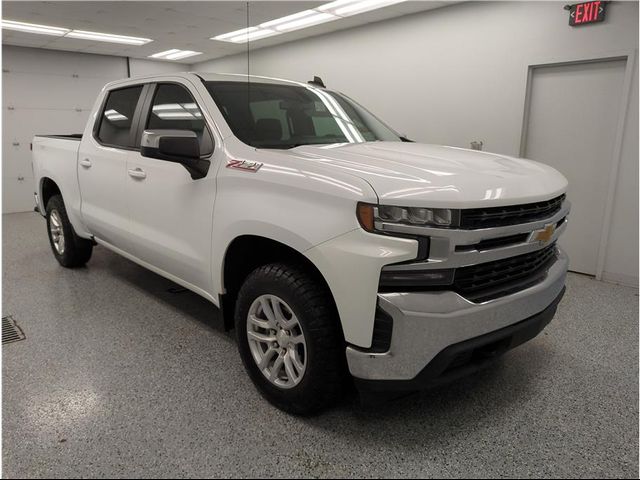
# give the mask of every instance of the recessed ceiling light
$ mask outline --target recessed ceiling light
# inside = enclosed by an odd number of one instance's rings
[[[4,29],[20,31],[31,33],[59,36],[63,36],[71,30],[59,27],[41,25],[7,20],[2,20],[1,25],[3,30]]]
[[[199,52],[188,50],[171,49],[169,50],[150,55],[150,58],[153,58],[169,60],[176,60],[194,56],[202,54],[202,52]]]
[[[303,11],[262,23],[258,25],[212,37],[211,40],[216,40],[237,43],[243,43],[316,25],[381,8],[402,2],[406,0],[336,0],[313,9]]]
[[[66,37],[113,43],[133,45],[143,45],[152,41],[152,39],[103,33],[75,30],[73,30],[66,34]]]

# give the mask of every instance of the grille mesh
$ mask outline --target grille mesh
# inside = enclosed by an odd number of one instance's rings
[[[548,269],[557,257],[557,249],[555,243],[541,250],[518,256],[456,269],[453,286],[456,291],[471,301],[480,302],[500,297],[521,290],[539,282],[545,276]]]
[[[511,206],[470,209],[461,210],[460,227],[464,229],[473,229],[488,228],[512,225],[526,223],[550,217],[559,211],[565,198],[565,194],[547,201]]]

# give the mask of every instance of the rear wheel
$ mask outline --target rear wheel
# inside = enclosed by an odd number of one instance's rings
[[[63,266],[69,268],[79,267],[87,263],[90,258],[92,253],[93,245],[91,241],[77,236],[75,233],[67,215],[65,206],[61,195],[54,195],[48,200],[46,208],[46,216],[48,235],[53,254],[59,263]]]
[[[347,377],[344,343],[336,311],[326,286],[302,268],[280,264],[272,264],[258,268],[248,276],[239,293],[235,313],[235,324],[239,351],[246,369],[257,388],[266,399],[279,408],[292,414],[309,415],[328,407],[342,397]]]

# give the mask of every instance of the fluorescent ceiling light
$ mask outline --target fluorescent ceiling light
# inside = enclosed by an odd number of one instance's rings
[[[153,106],[152,110],[154,115],[163,119],[175,119],[173,120],[188,119],[201,118],[202,114],[195,103],[187,103],[183,104],[173,103],[168,103],[166,104],[161,104]]]
[[[187,50],[181,50],[181,51],[168,55],[165,58],[169,60],[176,60],[190,57],[195,56],[202,54],[202,52],[193,51]]]
[[[97,41],[133,45],[143,45],[152,41],[151,39],[145,38],[127,36],[94,32],[77,30],[73,30],[65,35],[67,37],[74,38]]]
[[[176,49],[173,49],[169,50],[150,55],[150,58],[163,58],[167,55],[168,55],[179,52],[181,50]]]
[[[248,41],[255,40],[260,38],[264,38],[269,36],[279,34],[276,31],[268,29],[258,29],[258,30],[248,33],[230,38],[228,41],[236,43],[242,43]]]
[[[50,35],[59,36],[63,36],[71,30],[59,27],[41,25],[7,20],[2,20],[1,25],[3,29],[13,30],[31,33]]]
[[[250,27],[234,31],[211,38],[212,40],[231,41],[230,39],[234,37],[242,35],[256,31],[259,27]]]
[[[117,110],[112,109],[104,112],[105,117],[106,116],[108,120],[113,121],[120,121],[127,120],[126,116],[118,112]]]
[[[341,5],[335,5],[333,12],[335,15],[342,16],[349,16],[362,13],[398,3],[400,3],[399,0],[365,0],[352,2],[345,4],[339,0],[333,3],[341,2]],[[327,7],[332,6],[329,3]]]
[[[210,39],[236,43],[243,43],[316,25],[381,8],[402,2],[406,0],[336,0],[313,9],[303,11],[262,23],[258,25],[215,36]]]
[[[170,49],[169,50],[150,55],[150,58],[153,58],[169,60],[176,60],[194,56],[202,54],[202,52],[191,51],[189,50]]]
[[[281,32],[291,31],[330,21],[337,19],[335,15],[313,11],[313,15],[304,16],[304,17],[291,21],[277,25],[275,29]]]
[[[104,42],[134,45],[143,45],[152,41],[152,39],[119,35],[78,30],[73,30],[65,28],[27,23],[8,20],[2,20],[1,25],[3,29],[21,31],[31,33],[42,34]]]
[[[155,114],[160,118],[165,119],[173,119],[194,118],[198,116],[186,111],[170,111],[168,112],[160,112]],[[195,112],[198,113],[200,112]]]
[[[250,27],[234,31],[211,38],[211,40],[217,40],[235,43],[241,43],[278,34],[278,32],[268,28],[262,28],[260,27]]]

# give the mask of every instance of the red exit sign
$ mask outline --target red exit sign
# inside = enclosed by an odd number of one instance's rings
[[[592,1],[571,5],[568,8],[570,13],[569,20],[569,26],[576,26],[598,22],[602,22],[605,17],[605,1]]]

